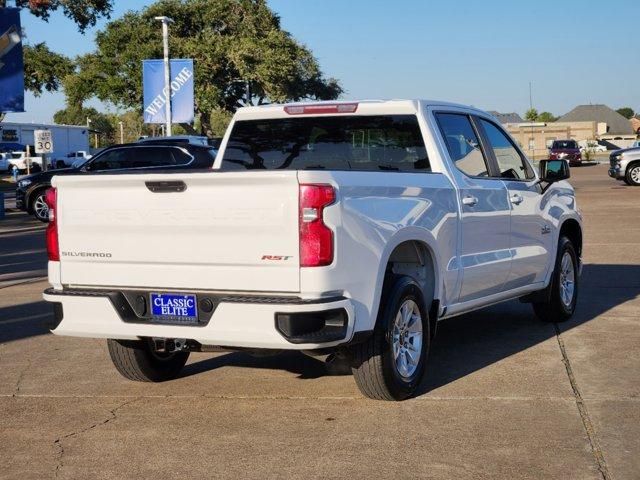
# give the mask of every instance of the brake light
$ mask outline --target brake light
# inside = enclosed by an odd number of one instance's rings
[[[320,114],[352,113],[356,113],[359,103],[340,103],[338,104],[321,104],[299,105],[290,105],[284,107],[284,111],[289,115]]]
[[[49,209],[49,223],[46,230],[46,244],[49,261],[60,261],[59,248],[58,233],[56,212],[57,204],[57,193],[56,188],[49,188],[45,194],[45,201]]]
[[[323,217],[324,208],[334,202],[336,197],[334,188],[330,185],[318,184],[301,184],[299,191],[299,231],[300,267],[307,267],[326,266],[333,262],[333,231],[325,225]]]

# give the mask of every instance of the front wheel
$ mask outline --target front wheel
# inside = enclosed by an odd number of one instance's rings
[[[36,218],[42,222],[49,222],[49,208],[45,200],[46,190],[42,190],[36,193],[32,201],[31,210]]]
[[[375,330],[371,337],[365,342],[353,346],[351,352],[352,371],[360,391],[369,398],[381,400],[403,400],[411,396],[420,384],[425,372],[430,343],[430,333],[428,313],[420,287],[410,276],[390,277],[385,283],[385,287]]]
[[[121,340],[107,339],[108,348],[111,359],[118,372],[124,377],[130,380],[145,382],[161,382],[175,378],[183,368],[189,356],[189,352],[162,353],[154,351],[149,341],[143,340]]]
[[[566,237],[562,236],[559,241],[555,267],[552,276],[549,295],[547,299],[543,302],[533,302],[533,308],[535,313],[541,320],[553,322],[560,322],[565,321],[572,317],[576,307],[578,292],[578,273],[579,269],[578,258],[574,247],[571,241]]]
[[[631,186],[640,186],[640,163],[637,163],[630,166],[627,170],[625,178],[626,183]]]

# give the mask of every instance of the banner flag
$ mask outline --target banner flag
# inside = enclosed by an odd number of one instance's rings
[[[170,64],[171,116],[172,123],[192,123],[194,119],[194,72],[192,59],[171,59]],[[144,123],[165,124],[165,107],[167,99],[167,93],[164,88],[164,65],[163,60],[143,60],[143,95]]]

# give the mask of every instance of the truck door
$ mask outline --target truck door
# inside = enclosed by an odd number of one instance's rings
[[[524,286],[543,281],[549,264],[549,257],[552,246],[551,226],[544,220],[542,207],[544,200],[533,169],[514,143],[500,126],[490,120],[478,117],[477,121],[487,144],[487,152],[495,161],[501,178],[507,189],[511,211],[511,236],[510,244],[512,259],[511,269],[505,285],[505,290]]]
[[[510,234],[510,207],[506,187],[500,178],[492,178],[487,157],[482,149],[476,128],[467,114],[450,112],[436,112],[435,116],[448,150],[449,156],[454,167],[452,172],[458,188],[461,216],[461,236],[459,245],[458,264],[462,272],[462,282],[458,302],[470,301],[500,292],[510,271],[511,257],[509,248]]]

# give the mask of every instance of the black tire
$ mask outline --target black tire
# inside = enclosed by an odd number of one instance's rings
[[[577,302],[579,287],[578,264],[578,258],[574,247],[571,241],[567,237],[563,236],[559,239],[558,250],[550,287],[550,291],[547,296],[547,300],[542,302],[534,302],[532,305],[535,313],[538,318],[544,321],[553,322],[562,322],[571,318],[575,310]],[[574,286],[571,300],[568,304],[562,300],[561,285],[562,269],[561,265],[565,254],[568,254],[572,263],[574,275]]]
[[[626,171],[625,177],[625,181],[628,185],[633,186],[640,186],[640,163],[635,163],[630,165],[629,165]]]
[[[374,333],[364,342],[353,346],[350,350],[352,370],[356,382],[362,394],[372,399],[393,401],[408,399],[420,384],[426,371],[426,365],[431,342],[428,313],[420,286],[409,276],[392,276],[385,281],[380,308]],[[413,300],[420,311],[422,334],[421,348],[418,364],[414,372],[409,376],[403,376],[399,371],[393,358],[392,337],[396,317],[401,307],[408,300]]]
[[[32,196],[30,203],[29,209],[36,219],[40,220],[41,222],[48,223],[49,221],[48,211],[48,207],[46,207],[45,196],[47,189],[42,189],[35,192]],[[40,206],[42,201],[45,207]]]
[[[66,165],[64,161],[60,160],[58,160],[57,162],[56,160],[55,167],[57,169],[66,168]]]
[[[133,341],[108,339],[107,343],[110,356],[115,367],[122,376],[130,380],[144,382],[161,382],[176,378],[184,366],[189,356],[189,352],[161,353],[153,352],[149,343],[144,340]]]

